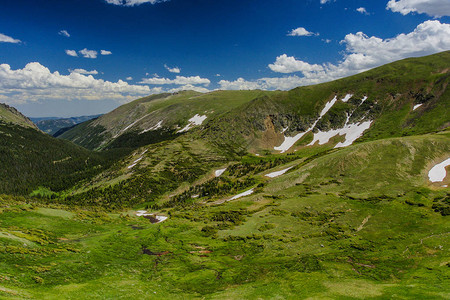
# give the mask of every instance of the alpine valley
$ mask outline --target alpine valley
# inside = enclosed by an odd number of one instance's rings
[[[27,118],[11,107],[0,104],[0,297],[16,299],[184,299],[188,298],[251,299],[446,299],[450,298],[450,189],[446,169],[450,163],[450,50],[430,56],[401,60],[340,80],[283,91],[216,91],[205,93],[186,91],[153,95],[136,100],[98,117],[62,130],[57,139],[41,131]]]

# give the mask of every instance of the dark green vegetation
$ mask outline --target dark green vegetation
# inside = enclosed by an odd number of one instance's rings
[[[91,116],[86,116],[66,118],[30,118],[35,123],[38,128],[44,132],[53,136],[58,136],[64,132],[68,130],[75,125],[93,119],[97,118],[101,115],[95,115]]]
[[[72,187],[81,180],[89,178],[98,173],[123,154],[127,153],[125,149],[121,151],[105,152],[101,154],[92,152],[66,141],[55,139],[34,129],[0,121],[0,189],[2,193],[27,195],[40,186],[45,187],[55,192],[63,191]]]
[[[99,152],[93,152],[27,128],[2,123],[0,152],[9,154],[0,164],[7,176],[1,175],[0,196],[0,297],[60,299],[99,299],[124,298],[139,299],[234,298],[405,299],[448,299],[450,288],[449,248],[450,178],[438,183],[429,183],[427,171],[450,156],[448,75],[450,52],[433,56],[402,61],[342,80],[285,92],[250,91],[166,94],[139,99],[95,120],[81,124],[66,132],[64,136]],[[316,125],[315,131],[341,128],[350,114],[350,122],[373,120],[372,126],[357,143],[346,148],[332,149],[342,136],[320,146],[304,146],[312,139],[312,132],[300,140],[290,153],[278,154],[272,148],[283,141],[282,127],[292,135],[309,127],[317,118],[325,103],[336,95],[341,99],[347,92],[354,95],[348,102],[338,101]],[[186,133],[180,131],[195,114],[209,116],[201,126],[195,126]],[[274,178],[265,175],[288,168],[288,172]],[[144,208],[154,216],[138,216],[136,212]],[[16,192],[2,187],[20,187]],[[169,218],[157,224],[160,216]],[[20,176],[31,177],[21,183]],[[217,178],[214,172],[225,169]],[[233,197],[246,191],[246,196]]]

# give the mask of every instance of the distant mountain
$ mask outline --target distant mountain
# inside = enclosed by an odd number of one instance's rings
[[[30,118],[30,120],[34,122],[40,130],[46,133],[51,135],[55,135],[59,130],[72,127],[77,124],[93,119],[97,118],[102,115],[100,114],[96,115],[64,118],[51,117],[47,118]]]
[[[28,118],[15,109],[15,108],[2,103],[0,103],[0,121],[2,121],[6,123],[10,123],[25,127],[28,127],[37,129],[36,125]]]

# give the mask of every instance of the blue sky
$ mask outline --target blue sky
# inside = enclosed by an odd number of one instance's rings
[[[154,93],[191,89],[205,92],[217,89],[290,89],[300,85],[314,84],[347,76],[399,59],[430,54],[450,49],[450,0],[440,0],[211,0],[1,0],[0,5],[0,101],[14,106],[28,116],[71,116],[103,113],[131,100]]]

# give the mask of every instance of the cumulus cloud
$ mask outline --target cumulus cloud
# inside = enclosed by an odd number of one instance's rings
[[[109,4],[124,6],[137,6],[146,3],[154,4],[168,1],[170,0],[104,0]]]
[[[21,43],[21,41],[17,39],[15,39],[11,37],[4,34],[0,33],[0,42],[11,43]]]
[[[131,85],[121,80],[114,82],[107,81],[100,79],[96,79],[91,75],[85,75],[78,72],[72,72],[68,75],[62,75],[56,71],[52,73],[49,69],[37,62],[33,62],[28,64],[22,69],[12,70],[9,64],[0,64],[0,95],[5,102],[14,103],[24,103],[49,99],[72,100],[76,99],[89,100],[110,100],[129,101],[139,97],[161,91],[160,88],[151,89],[147,86],[139,85]]]
[[[125,79],[129,81],[133,80],[133,77],[130,76]]]
[[[96,70],[88,71],[84,69],[69,69],[69,72],[72,73],[77,73],[87,75],[97,75],[98,73],[98,71]]]
[[[316,64],[312,65],[303,61],[297,60],[293,57],[290,57],[284,54],[277,57],[274,64],[269,64],[269,67],[272,71],[282,73],[305,72],[318,72],[323,71],[323,67]]]
[[[187,84],[180,87],[175,88],[168,90],[167,91],[167,92],[172,93],[180,91],[191,90],[198,92],[205,93],[209,92],[211,91],[204,87],[195,86],[191,84]]]
[[[110,55],[113,53],[111,51],[103,50],[101,50],[100,54],[103,55]]]
[[[178,67],[176,67],[172,68],[168,66],[165,64],[164,66],[169,72],[174,73],[180,73],[181,71],[182,70]]]
[[[369,14],[366,9],[367,8],[361,7],[360,7],[356,9],[356,11],[362,14],[369,15]]]
[[[320,0],[320,4],[325,4],[331,1],[332,0]]]
[[[98,55],[97,51],[93,50],[89,50],[86,48],[84,49],[79,51],[80,54],[85,58],[89,58],[93,59],[97,58],[97,53]]]
[[[78,57],[78,55],[76,51],[74,50],[65,50],[65,53],[70,56],[77,57]]]
[[[286,35],[291,36],[304,36],[319,35],[317,34],[309,31],[302,27],[298,27],[298,28],[292,30]]]
[[[234,81],[223,80],[218,83],[222,89],[290,89],[297,86],[313,84],[332,80],[356,74],[387,63],[409,57],[423,56],[443,51],[450,50],[450,24],[441,23],[436,20],[430,20],[418,25],[412,33],[402,34],[390,39],[383,39],[376,37],[370,37],[361,32],[354,34],[347,34],[341,43],[346,45],[346,50],[342,60],[338,64],[326,63],[320,65],[308,63],[283,54],[277,57],[275,63],[269,65],[270,69],[276,72],[283,73],[300,72],[302,76],[295,75],[291,76],[274,78],[262,78],[250,81],[240,78]]]
[[[202,78],[199,76],[183,77],[185,76],[176,76],[176,78],[174,79],[162,78],[158,77],[148,78],[144,78],[140,83],[144,84],[159,85],[167,85],[171,84],[178,85],[204,85],[208,86],[210,84],[210,80],[206,78]]]
[[[435,17],[450,16],[450,1],[446,0],[394,0],[390,0],[387,4],[386,9],[401,13],[402,15],[406,15],[410,13],[424,13],[431,16]]]
[[[67,32],[69,31],[63,30],[62,30],[58,32],[58,34],[66,37],[70,37],[71,35]]]

